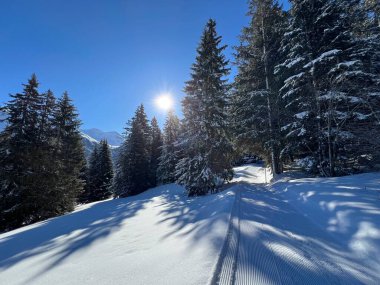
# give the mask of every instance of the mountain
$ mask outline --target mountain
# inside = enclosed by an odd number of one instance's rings
[[[85,155],[86,159],[88,159],[95,146],[99,144],[99,141],[98,141],[93,138],[82,132],[81,131],[82,140],[84,148]]]
[[[120,145],[121,145],[123,141],[123,136],[116,132],[104,132],[98,129],[94,128],[87,130],[82,130],[81,134],[86,158],[88,159],[95,145],[97,145],[101,139],[107,139],[110,146],[113,161],[115,161],[118,153],[118,149]],[[0,111],[0,132],[5,128],[6,123],[1,121],[6,118],[6,114]]]
[[[105,132],[96,128],[89,129],[83,130],[82,129],[81,134],[85,151],[85,155],[87,159],[88,159],[95,145],[99,144],[100,140],[106,139],[110,147],[112,159],[115,163],[117,157],[120,150],[119,146],[123,143],[124,139],[122,135],[115,131]]]
[[[122,135],[117,132],[113,131],[107,132],[102,131],[96,128],[92,128],[90,129],[82,130],[82,133],[98,141],[103,140],[101,139],[106,139],[109,145],[116,147],[120,146],[122,143],[124,139]]]

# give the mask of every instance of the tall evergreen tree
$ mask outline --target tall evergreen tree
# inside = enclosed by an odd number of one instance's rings
[[[221,38],[216,32],[216,24],[214,20],[209,20],[202,35],[200,44],[197,50],[196,62],[192,66],[191,80],[187,82],[185,88],[186,96],[182,102],[184,118],[183,123],[185,132],[181,144],[185,157],[181,159],[177,165],[178,182],[186,187],[189,195],[202,195],[217,189],[224,180],[232,178],[232,170],[230,161],[232,148],[227,131],[227,114],[226,109],[229,86],[225,78],[229,74],[228,63],[223,54],[223,51],[227,46],[220,46]]]
[[[159,164],[157,172],[158,174],[158,181],[162,184],[173,183],[176,181],[175,170],[176,165],[179,159],[176,145],[179,138],[180,127],[180,123],[178,118],[173,111],[169,111],[166,120],[164,128],[163,139],[163,145],[161,150],[161,154],[159,158]]]
[[[151,187],[155,187],[157,184],[157,171],[159,163],[159,158],[161,154],[161,150],[163,142],[162,139],[162,134],[157,122],[157,119],[154,117],[151,122],[151,141],[150,162],[150,183]]]
[[[241,37],[241,44],[237,49],[236,59],[238,66],[238,74],[235,79],[235,89],[233,103],[233,109],[234,127],[238,145],[249,151],[253,148],[262,155],[272,162],[272,169],[275,174],[281,172],[280,157],[280,147],[281,141],[279,117],[280,119],[281,100],[279,100],[279,90],[280,86],[278,77],[274,75],[274,69],[281,61],[280,53],[277,52],[281,44],[281,40],[286,22],[286,14],[278,4],[277,1],[269,0],[251,0],[249,4],[249,10],[248,14],[251,18],[250,25],[243,29]]]
[[[102,200],[109,198],[112,194],[111,188],[112,184],[113,173],[113,169],[111,157],[111,153],[108,144],[106,140],[101,140],[99,146],[100,147],[96,146],[91,154],[89,163],[89,167],[88,171],[87,178],[86,190],[82,200],[85,202],[90,202]]]
[[[54,159],[58,164],[59,177],[57,181],[57,194],[55,202],[55,207],[58,213],[62,213],[73,210],[78,197],[83,191],[84,184],[82,171],[83,171],[85,163],[84,151],[79,126],[80,128],[80,122],[75,108],[66,91],[57,103],[57,108],[54,116],[53,123],[55,135],[55,142]]]
[[[38,91],[39,84],[34,73],[28,81],[28,84],[24,84],[24,89],[22,93],[18,93],[14,95],[10,95],[12,99],[3,108],[7,115],[6,121],[7,125],[0,138],[0,178],[1,183],[0,194],[0,229],[4,230],[20,226],[24,223],[32,222],[39,218],[34,214],[39,210],[33,205],[37,204],[34,197],[39,196],[40,190],[38,186],[38,174],[35,169],[40,161],[36,161],[36,146],[39,145],[39,118],[43,102],[43,97]]]
[[[92,195],[93,190],[96,186],[97,174],[99,158],[99,154],[98,145],[96,144],[93,149],[88,160],[87,166],[85,170],[86,171],[85,176],[85,181],[84,190],[82,194],[80,196],[80,202],[84,203],[88,203],[94,201],[96,201],[95,200]]]
[[[292,16],[289,32],[285,34],[282,52],[287,53],[287,59],[279,66],[278,71],[288,75],[281,90],[283,99],[290,115],[283,128],[287,133],[288,142],[285,148],[284,153],[311,158],[319,172],[325,175],[335,175],[344,171],[349,168],[350,160],[356,161],[361,155],[354,146],[358,144],[361,138],[351,131],[353,126],[358,126],[371,117],[370,105],[362,88],[364,83],[365,90],[373,90],[377,81],[368,71],[358,39],[353,32],[355,28],[355,22],[360,22],[361,14],[357,8],[362,4],[360,0],[338,1],[323,0],[305,1],[294,0],[291,12]]]
[[[129,123],[126,129],[126,140],[122,146],[122,150],[119,157],[116,170],[116,175],[114,183],[114,192],[117,197],[124,197],[138,194],[148,189],[151,185],[149,180],[150,174],[150,169],[151,131],[143,105],[140,105],[137,109],[133,118]]]

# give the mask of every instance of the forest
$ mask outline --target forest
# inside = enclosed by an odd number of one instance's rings
[[[135,114],[126,124],[123,143],[116,161],[112,161],[108,141],[102,141],[86,162],[80,131],[81,124],[77,110],[67,92],[57,99],[51,90],[41,91],[37,77],[33,74],[19,93],[10,95],[10,99],[0,109],[5,115],[5,128],[0,134],[0,231],[6,231],[73,211],[77,204],[136,195],[158,185],[176,183],[185,187],[188,196],[198,196],[218,192],[233,176],[233,167],[243,155],[255,155],[263,159],[275,175],[295,166],[317,176],[334,177],[380,169],[380,5],[378,1],[347,0],[343,1],[315,0],[294,0],[289,11],[285,11],[275,0],[250,0],[248,12],[250,24],[243,28],[240,35],[240,45],[236,46],[234,62],[229,62],[224,53],[226,48],[222,36],[217,33],[217,23],[212,18],[207,22],[201,36],[188,81],[184,83],[184,97],[182,101],[182,116],[177,116],[173,111],[169,111],[162,131],[156,118],[148,119],[143,104],[137,107]],[[228,80],[231,65],[236,65],[238,71],[232,82]]]

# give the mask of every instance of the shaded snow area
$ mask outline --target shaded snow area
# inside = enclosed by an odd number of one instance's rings
[[[277,192],[283,203],[291,205],[296,212],[302,213],[305,220],[310,221],[306,228],[299,228],[295,233],[300,233],[303,240],[311,252],[317,252],[316,257],[323,262],[332,262],[330,269],[326,271],[326,276],[339,277],[335,283],[331,282],[325,283],[338,284],[338,280],[343,284],[380,284],[380,172],[356,175],[336,178],[309,178],[289,180],[281,179],[272,185],[272,190]],[[311,226],[321,229],[320,233],[308,230]]]
[[[324,284],[380,284],[380,173],[365,174],[338,178],[297,178],[295,174],[284,174],[271,184],[265,184],[265,177],[270,181],[271,175],[260,165],[247,165],[235,168],[235,178],[226,190],[218,194],[187,199],[182,188],[173,184],[154,188],[138,196],[89,204],[80,207],[73,213],[0,235],[0,284]]]
[[[243,166],[236,169],[236,180],[241,182],[234,188],[237,194],[233,209],[226,242],[213,279],[213,284],[380,284],[380,174],[366,174],[349,177],[333,178],[327,179],[323,178],[293,179],[286,176],[269,186],[252,183],[263,181],[263,169],[256,166]]]
[[[181,187],[174,185],[167,185],[153,189],[134,197],[89,204],[70,214],[0,235],[0,284],[125,284],[207,284],[225,238],[229,216],[234,196],[232,192],[227,190],[219,194],[190,199],[185,196]]]

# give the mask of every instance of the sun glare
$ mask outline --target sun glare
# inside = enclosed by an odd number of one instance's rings
[[[155,100],[155,104],[157,107],[158,108],[165,111],[168,111],[173,108],[174,104],[174,101],[171,95],[169,94],[161,94],[163,95],[159,95]]]

